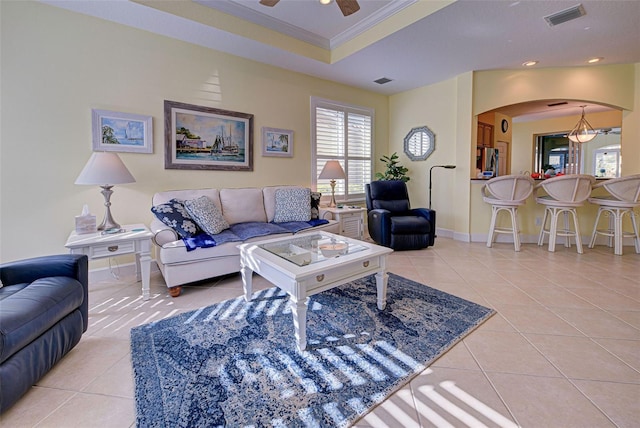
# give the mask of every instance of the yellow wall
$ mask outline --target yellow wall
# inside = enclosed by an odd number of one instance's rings
[[[410,178],[408,186],[412,207],[428,207],[429,168],[434,165],[455,164],[456,119],[454,103],[448,103],[444,106],[437,103],[425,103],[424,99],[441,99],[456,91],[456,78],[436,84],[400,94],[390,97],[390,121],[393,125],[390,129],[390,153],[397,152],[401,163],[410,170],[408,174]],[[435,151],[426,161],[411,161],[404,152],[404,139],[411,129],[420,126],[427,126],[435,135]],[[447,170],[438,168],[433,170],[432,175],[433,180],[432,205],[434,209],[438,208],[450,212],[454,209],[454,199],[447,196],[453,194],[456,170]],[[439,227],[454,230],[454,224],[452,216],[438,219]]]
[[[577,115],[567,116],[551,119],[520,123],[516,122],[512,124],[513,132],[513,142],[512,173],[517,174],[526,171],[533,172],[535,135],[563,132],[568,132],[573,128],[580,118],[580,114]],[[586,113],[585,117],[594,128],[619,127],[622,125],[622,114],[618,111],[612,111],[591,114]],[[593,148],[602,146],[601,141],[605,139],[600,135],[592,142],[584,144],[585,154],[585,168],[592,164]],[[591,173],[586,168],[584,173]]]
[[[623,164],[622,169],[624,175],[640,174],[640,63],[636,63],[634,69],[634,75],[633,79],[635,84],[635,90],[631,91],[633,95],[636,108],[629,111],[623,111],[623,118],[622,122],[623,130],[621,137]]]
[[[512,124],[513,132],[513,140],[512,173],[516,174],[528,172],[532,172],[534,151],[535,135],[566,131],[570,130],[580,118],[580,115],[520,123],[516,122]],[[485,240],[491,216],[491,208],[480,198],[480,189],[483,181],[476,181],[471,183],[472,187],[471,193],[473,197],[471,208],[473,215],[471,219],[471,231],[478,240]],[[524,236],[534,236],[538,233],[539,229],[535,222],[536,217],[542,218],[544,210],[536,205],[532,198],[524,207],[519,208],[521,230]],[[615,111],[603,113],[587,114],[588,121],[596,128],[620,126],[622,113]],[[609,139],[603,135],[584,145],[585,155],[584,168],[588,168],[592,164],[593,148],[603,146]],[[580,209],[583,232],[587,231],[595,219],[596,210],[586,206]],[[588,175],[591,171],[584,169]]]
[[[590,124],[595,128],[622,126],[622,175],[630,175],[640,170],[640,148],[640,130],[637,125],[637,102],[640,86],[636,83],[638,79],[638,64],[625,65],[517,71],[478,72],[475,77],[474,96],[475,113],[486,109],[538,99],[574,99],[610,105],[624,111],[587,114]],[[561,131],[569,131],[579,119],[577,115],[548,120],[513,124],[512,163],[512,173],[531,170],[533,166],[533,135]],[[471,203],[471,228],[472,240],[485,240],[490,218],[490,207],[479,197],[481,182],[471,183],[473,199]],[[523,235],[525,240],[534,238],[540,229],[535,220],[542,218],[544,211],[531,199],[526,206],[519,210]],[[583,234],[588,235],[595,219],[596,209],[588,204],[578,210]],[[585,147],[585,166],[591,165],[592,150],[599,142],[595,142]]]
[[[474,73],[474,115],[503,106],[534,100],[557,99],[580,100],[596,102],[628,110],[633,110],[634,106],[633,82],[634,78],[634,65],[603,65],[605,66],[549,68],[518,70],[481,71]]]
[[[466,74],[445,82],[390,96],[389,152],[402,151],[402,137],[416,121],[433,128],[442,124],[456,128],[448,130],[446,137],[453,135],[457,137],[443,143],[436,130],[437,145],[434,154],[422,164],[406,161],[408,169],[418,172],[418,180],[413,179],[409,184],[412,197],[425,194],[418,183],[424,182],[429,166],[445,163],[456,163],[458,167],[452,176],[441,169],[433,185],[433,207],[438,213],[438,227],[440,236],[450,234],[460,240],[486,240],[491,209],[480,197],[481,181],[469,181],[475,161],[476,115],[502,106],[540,99],[574,99],[611,105],[624,111],[611,114],[588,114],[589,121],[595,127],[619,126],[622,117],[622,140],[623,174],[629,175],[640,171],[640,139],[639,112],[633,108],[638,104],[640,90],[638,64],[609,66],[529,70],[507,70],[474,72],[471,84],[463,84]],[[511,172],[531,171],[533,159],[533,134],[571,129],[580,117],[576,116],[550,121],[531,122],[524,124],[512,123],[512,145]],[[538,215],[534,203],[529,203],[523,211],[523,233],[533,235],[538,231],[534,218]],[[583,224],[591,225],[593,211],[586,207],[587,215]],[[464,109],[470,99],[472,108]]]
[[[470,144],[476,133],[472,126],[472,73],[466,73],[446,81],[390,96],[390,117],[389,152],[397,152],[404,166],[408,168],[411,179],[408,183],[411,205],[415,207],[425,207],[429,205],[428,193],[430,171],[432,178],[432,208],[437,211],[437,226],[440,230],[439,235],[464,240],[468,233],[469,219],[469,176],[471,169],[471,159]],[[427,126],[435,133],[435,150],[429,158],[423,161],[411,161],[403,152],[403,141],[406,134],[415,126]],[[455,164],[456,170],[436,168],[431,171],[431,166]]]
[[[456,163],[456,170],[433,169],[433,206],[438,212],[439,234],[465,241],[487,230],[486,204],[477,203],[479,184],[469,181],[474,163],[475,114],[498,107],[535,99],[569,98],[608,104],[622,109],[623,173],[640,173],[640,109],[633,107],[640,105],[640,64],[630,65],[515,71],[468,72],[443,82],[388,97],[296,73],[35,2],[0,2],[2,75],[0,147],[0,260],[5,261],[46,254],[65,252],[64,242],[85,202],[101,220],[104,202],[97,187],[72,184],[91,154],[91,108],[104,109],[154,116],[154,154],[120,154],[138,182],[115,187],[112,211],[117,222],[150,222],[150,198],[155,191],[184,188],[257,186],[286,183],[310,184],[309,101],[311,95],[375,108],[375,159],[396,151],[412,176],[409,187],[413,207],[428,206],[428,174],[432,165]],[[164,99],[254,114],[254,172],[164,170]],[[263,158],[260,154],[260,128],[264,126],[294,130],[294,158]],[[436,150],[427,161],[411,162],[403,153],[403,138],[412,127],[428,125],[436,135]],[[519,137],[513,124],[513,140],[530,140],[513,151],[512,171],[531,168],[531,137]],[[376,162],[376,170],[383,170],[382,163]]]
[[[0,260],[5,261],[40,255],[66,252],[64,244],[84,203],[101,220],[104,211],[103,200],[98,187],[73,185],[75,180],[91,154],[91,109],[95,108],[153,116],[154,154],[121,154],[122,159],[136,179],[136,183],[116,186],[112,199],[112,214],[119,223],[151,222],[150,203],[153,193],[168,189],[259,186],[287,183],[309,185],[311,181],[310,120],[310,97],[315,96],[375,108],[375,129],[376,159],[387,152],[388,120],[388,97],[292,72],[35,2],[0,2],[1,12],[2,112],[0,174]],[[254,114],[254,172],[164,170],[164,99]],[[261,130],[263,126],[294,130],[294,158],[261,157]]]

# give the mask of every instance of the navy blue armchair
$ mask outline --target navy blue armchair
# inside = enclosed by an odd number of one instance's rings
[[[0,290],[0,413],[6,411],[79,342],[88,325],[88,259],[86,255],[62,254],[62,255],[47,256],[12,262],[0,265],[0,279],[2,283]]]
[[[406,183],[399,180],[388,180],[386,181],[375,181],[366,185],[366,202],[368,213],[368,228],[370,236],[377,244],[397,250],[414,250],[434,246],[436,225],[436,211],[424,208],[411,209]]]

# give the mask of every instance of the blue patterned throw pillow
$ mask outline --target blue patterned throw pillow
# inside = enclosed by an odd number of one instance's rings
[[[189,215],[182,201],[177,199],[172,199],[166,203],[154,206],[151,209],[155,216],[166,225],[172,228],[182,238],[190,238],[202,232],[194,220]]]
[[[306,188],[285,188],[276,190],[275,195],[275,213],[273,223],[279,223],[297,221],[311,221],[311,204],[310,189]]]
[[[192,200],[188,200],[184,202],[187,211],[196,222],[200,228],[210,235],[215,235],[230,227],[226,220],[219,209],[211,199],[206,196],[202,196]]]

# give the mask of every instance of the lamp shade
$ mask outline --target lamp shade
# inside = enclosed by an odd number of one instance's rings
[[[346,179],[346,175],[343,169],[340,164],[337,160],[331,160],[327,161],[318,178],[319,179]]]
[[[130,183],[136,182],[134,178],[117,154],[112,152],[94,152],[76,180],[74,184],[85,185],[110,185]]]

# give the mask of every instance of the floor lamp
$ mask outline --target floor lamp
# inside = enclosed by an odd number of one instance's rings
[[[435,168],[439,168],[452,169],[456,168],[456,165],[435,165],[430,168],[429,175],[429,209],[431,209],[432,204],[431,200],[432,188],[432,170]]]

